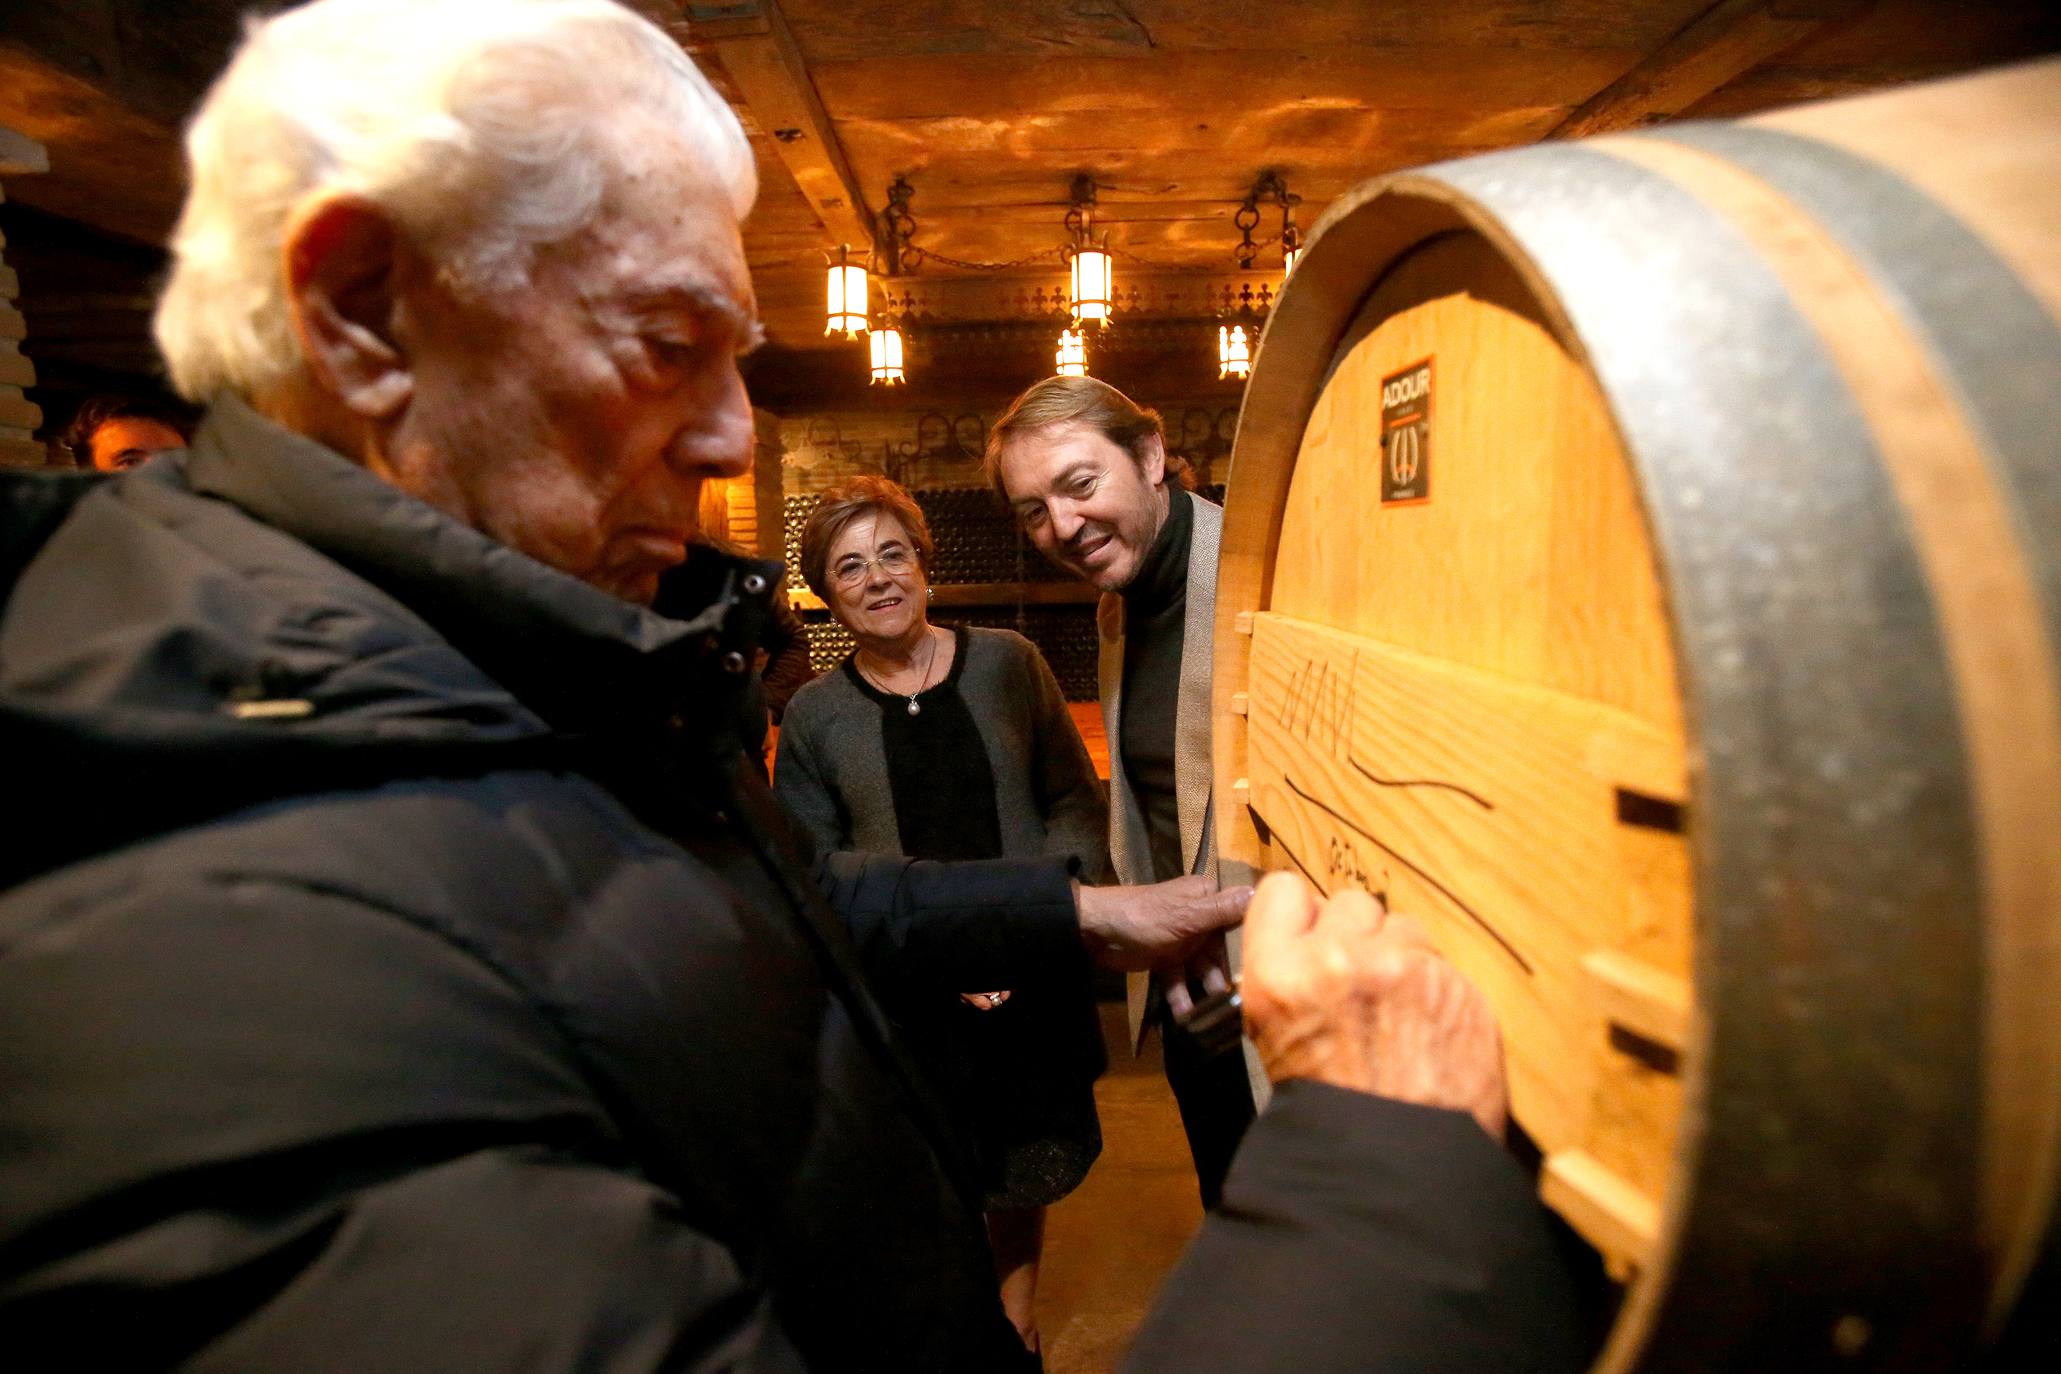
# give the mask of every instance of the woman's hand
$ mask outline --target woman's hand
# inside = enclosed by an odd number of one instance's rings
[[[1012,992],[1005,990],[992,992],[960,994],[962,1000],[980,1010],[989,1011],[999,1008],[1010,998]]]

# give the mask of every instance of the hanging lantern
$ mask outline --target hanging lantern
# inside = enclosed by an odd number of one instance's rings
[[[1112,259],[1107,249],[1088,246],[1076,246],[1070,254],[1071,278],[1071,311],[1076,322],[1094,321],[1106,324],[1111,314],[1111,298],[1113,294]]]
[[[1064,222],[1070,238],[1064,251],[1070,265],[1070,308],[1075,329],[1088,320],[1106,326],[1112,314],[1113,292],[1112,260],[1106,236],[1099,244],[1095,240],[1092,221],[1097,191],[1093,179],[1084,174],[1075,177],[1071,192],[1071,205]]]
[[[870,331],[870,384],[889,385],[905,383],[903,335],[897,326],[889,324]]]
[[[840,246],[838,260],[828,268],[826,334],[842,333],[848,338],[868,330],[868,278],[865,266],[848,263],[848,246]]]
[[[1084,336],[1079,329],[1068,329],[1059,336],[1058,347],[1055,355],[1056,375],[1062,376],[1081,377],[1088,375]]]
[[[1249,376],[1251,364],[1248,334],[1243,325],[1219,326],[1219,354],[1220,378],[1245,378]]]

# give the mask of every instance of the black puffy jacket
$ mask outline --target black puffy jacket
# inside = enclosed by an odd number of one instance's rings
[[[995,986],[1082,958],[1065,874],[1056,864],[943,868],[845,856],[808,871],[727,733],[770,567],[716,558],[705,613],[684,623],[643,613],[494,543],[231,402],[215,410],[193,452],[113,480],[10,479],[0,554],[0,756],[30,813],[7,838],[0,904],[0,1332],[15,1367],[253,1369],[397,1371],[792,1367],[918,1369],[1006,1368],[1020,1358],[964,1190],[964,1159],[859,969],[867,960],[901,978]]]

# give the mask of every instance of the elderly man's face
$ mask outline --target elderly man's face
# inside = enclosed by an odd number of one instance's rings
[[[684,559],[705,478],[740,475],[749,466],[754,430],[737,360],[760,337],[755,304],[734,217],[722,193],[661,164],[625,178],[594,227],[537,255],[528,287],[501,295],[467,290],[436,277],[408,295],[402,326],[413,393],[395,437],[394,474],[404,487],[527,555],[632,601],[650,602],[662,572]]]

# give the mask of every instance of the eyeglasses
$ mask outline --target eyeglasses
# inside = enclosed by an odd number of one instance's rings
[[[838,587],[847,588],[859,585],[866,580],[869,569],[877,566],[890,577],[898,577],[910,571],[917,561],[909,550],[894,546],[872,559],[851,556],[839,562],[832,571],[832,578]]]

